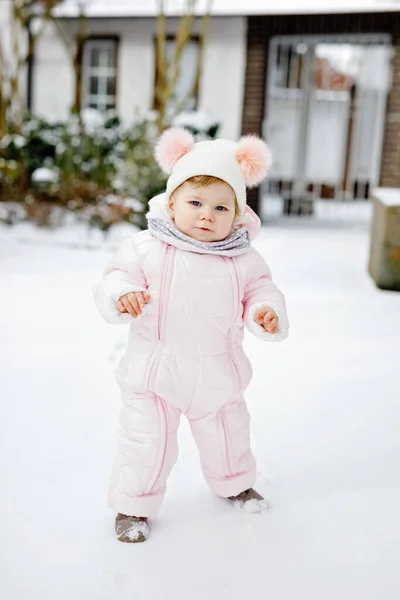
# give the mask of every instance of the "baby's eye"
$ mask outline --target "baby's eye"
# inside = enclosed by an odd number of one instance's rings
[[[200,206],[200,202],[198,201],[191,201],[190,204],[193,204],[191,205],[198,207],[196,206]]]
[[[226,207],[220,205],[216,207],[216,210],[221,211],[225,211],[227,210]]]

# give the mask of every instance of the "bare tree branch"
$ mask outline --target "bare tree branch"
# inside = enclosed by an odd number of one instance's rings
[[[187,94],[175,108],[174,117],[184,110],[191,98],[197,94],[201,79],[203,68],[204,60],[205,44],[208,32],[211,15],[213,0],[208,0],[207,7],[207,11],[202,18],[199,39],[199,47],[197,59],[195,75],[192,86]]]
[[[180,68],[181,58],[185,47],[190,39],[195,16],[194,12],[189,12],[181,18],[180,25],[176,37],[174,52],[172,60],[170,64],[171,72],[170,80],[166,92],[169,98],[174,90],[180,74]],[[192,0],[191,5],[196,4]]]
[[[175,36],[174,52],[170,60],[166,61],[166,24],[165,5],[163,0],[158,0],[158,5],[156,40],[156,73],[155,106],[158,111],[157,125],[160,131],[164,129],[168,103],[173,94],[180,76],[182,57],[184,50],[191,38],[196,16],[197,0],[186,0],[185,9],[180,19],[178,30]],[[206,12],[201,18],[199,45],[194,81],[188,94],[179,104],[175,111],[175,115],[183,109],[198,88],[201,77],[205,43],[212,8],[213,0],[208,0]]]

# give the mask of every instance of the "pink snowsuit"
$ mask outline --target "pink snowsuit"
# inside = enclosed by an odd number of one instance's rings
[[[284,297],[272,281],[270,270],[258,252],[250,246],[241,251],[226,251],[221,255],[206,252],[182,240],[156,235],[148,230],[132,235],[122,244],[95,290],[95,300],[98,310],[108,323],[130,323],[128,347],[117,368],[117,379],[122,389],[123,405],[120,417],[121,428],[118,435],[118,452],[114,466],[109,497],[109,506],[124,515],[152,516],[157,513],[164,495],[168,476],[177,458],[177,431],[181,413],[188,418],[199,451],[204,475],[212,491],[223,497],[233,496],[253,486],[256,474],[255,460],[250,448],[249,414],[242,394],[252,378],[251,365],[242,348],[244,325],[259,338],[269,341],[280,341],[287,337],[288,327]],[[150,294],[151,299],[140,318],[135,319],[116,310],[116,302],[124,293],[146,291]],[[270,306],[279,316],[279,329],[275,335],[269,334],[253,320],[255,312],[260,306]],[[154,198],[150,206],[161,215],[165,201],[163,195]],[[248,209],[251,220],[247,229],[258,234],[259,218]]]

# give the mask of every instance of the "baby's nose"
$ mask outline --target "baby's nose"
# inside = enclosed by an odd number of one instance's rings
[[[205,206],[204,208],[203,206],[202,217],[202,218],[208,220],[208,221],[212,221],[214,220],[212,208]]]

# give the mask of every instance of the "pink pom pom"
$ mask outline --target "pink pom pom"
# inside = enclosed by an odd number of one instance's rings
[[[184,129],[178,128],[169,128],[159,138],[155,151],[155,157],[158,164],[167,174],[171,174],[175,163],[186,154],[192,150],[195,142],[194,138],[190,132]]]
[[[235,154],[244,176],[245,182],[248,187],[252,187],[257,185],[267,176],[268,171],[272,164],[272,155],[267,145],[259,138],[255,136],[243,136],[238,143]]]

